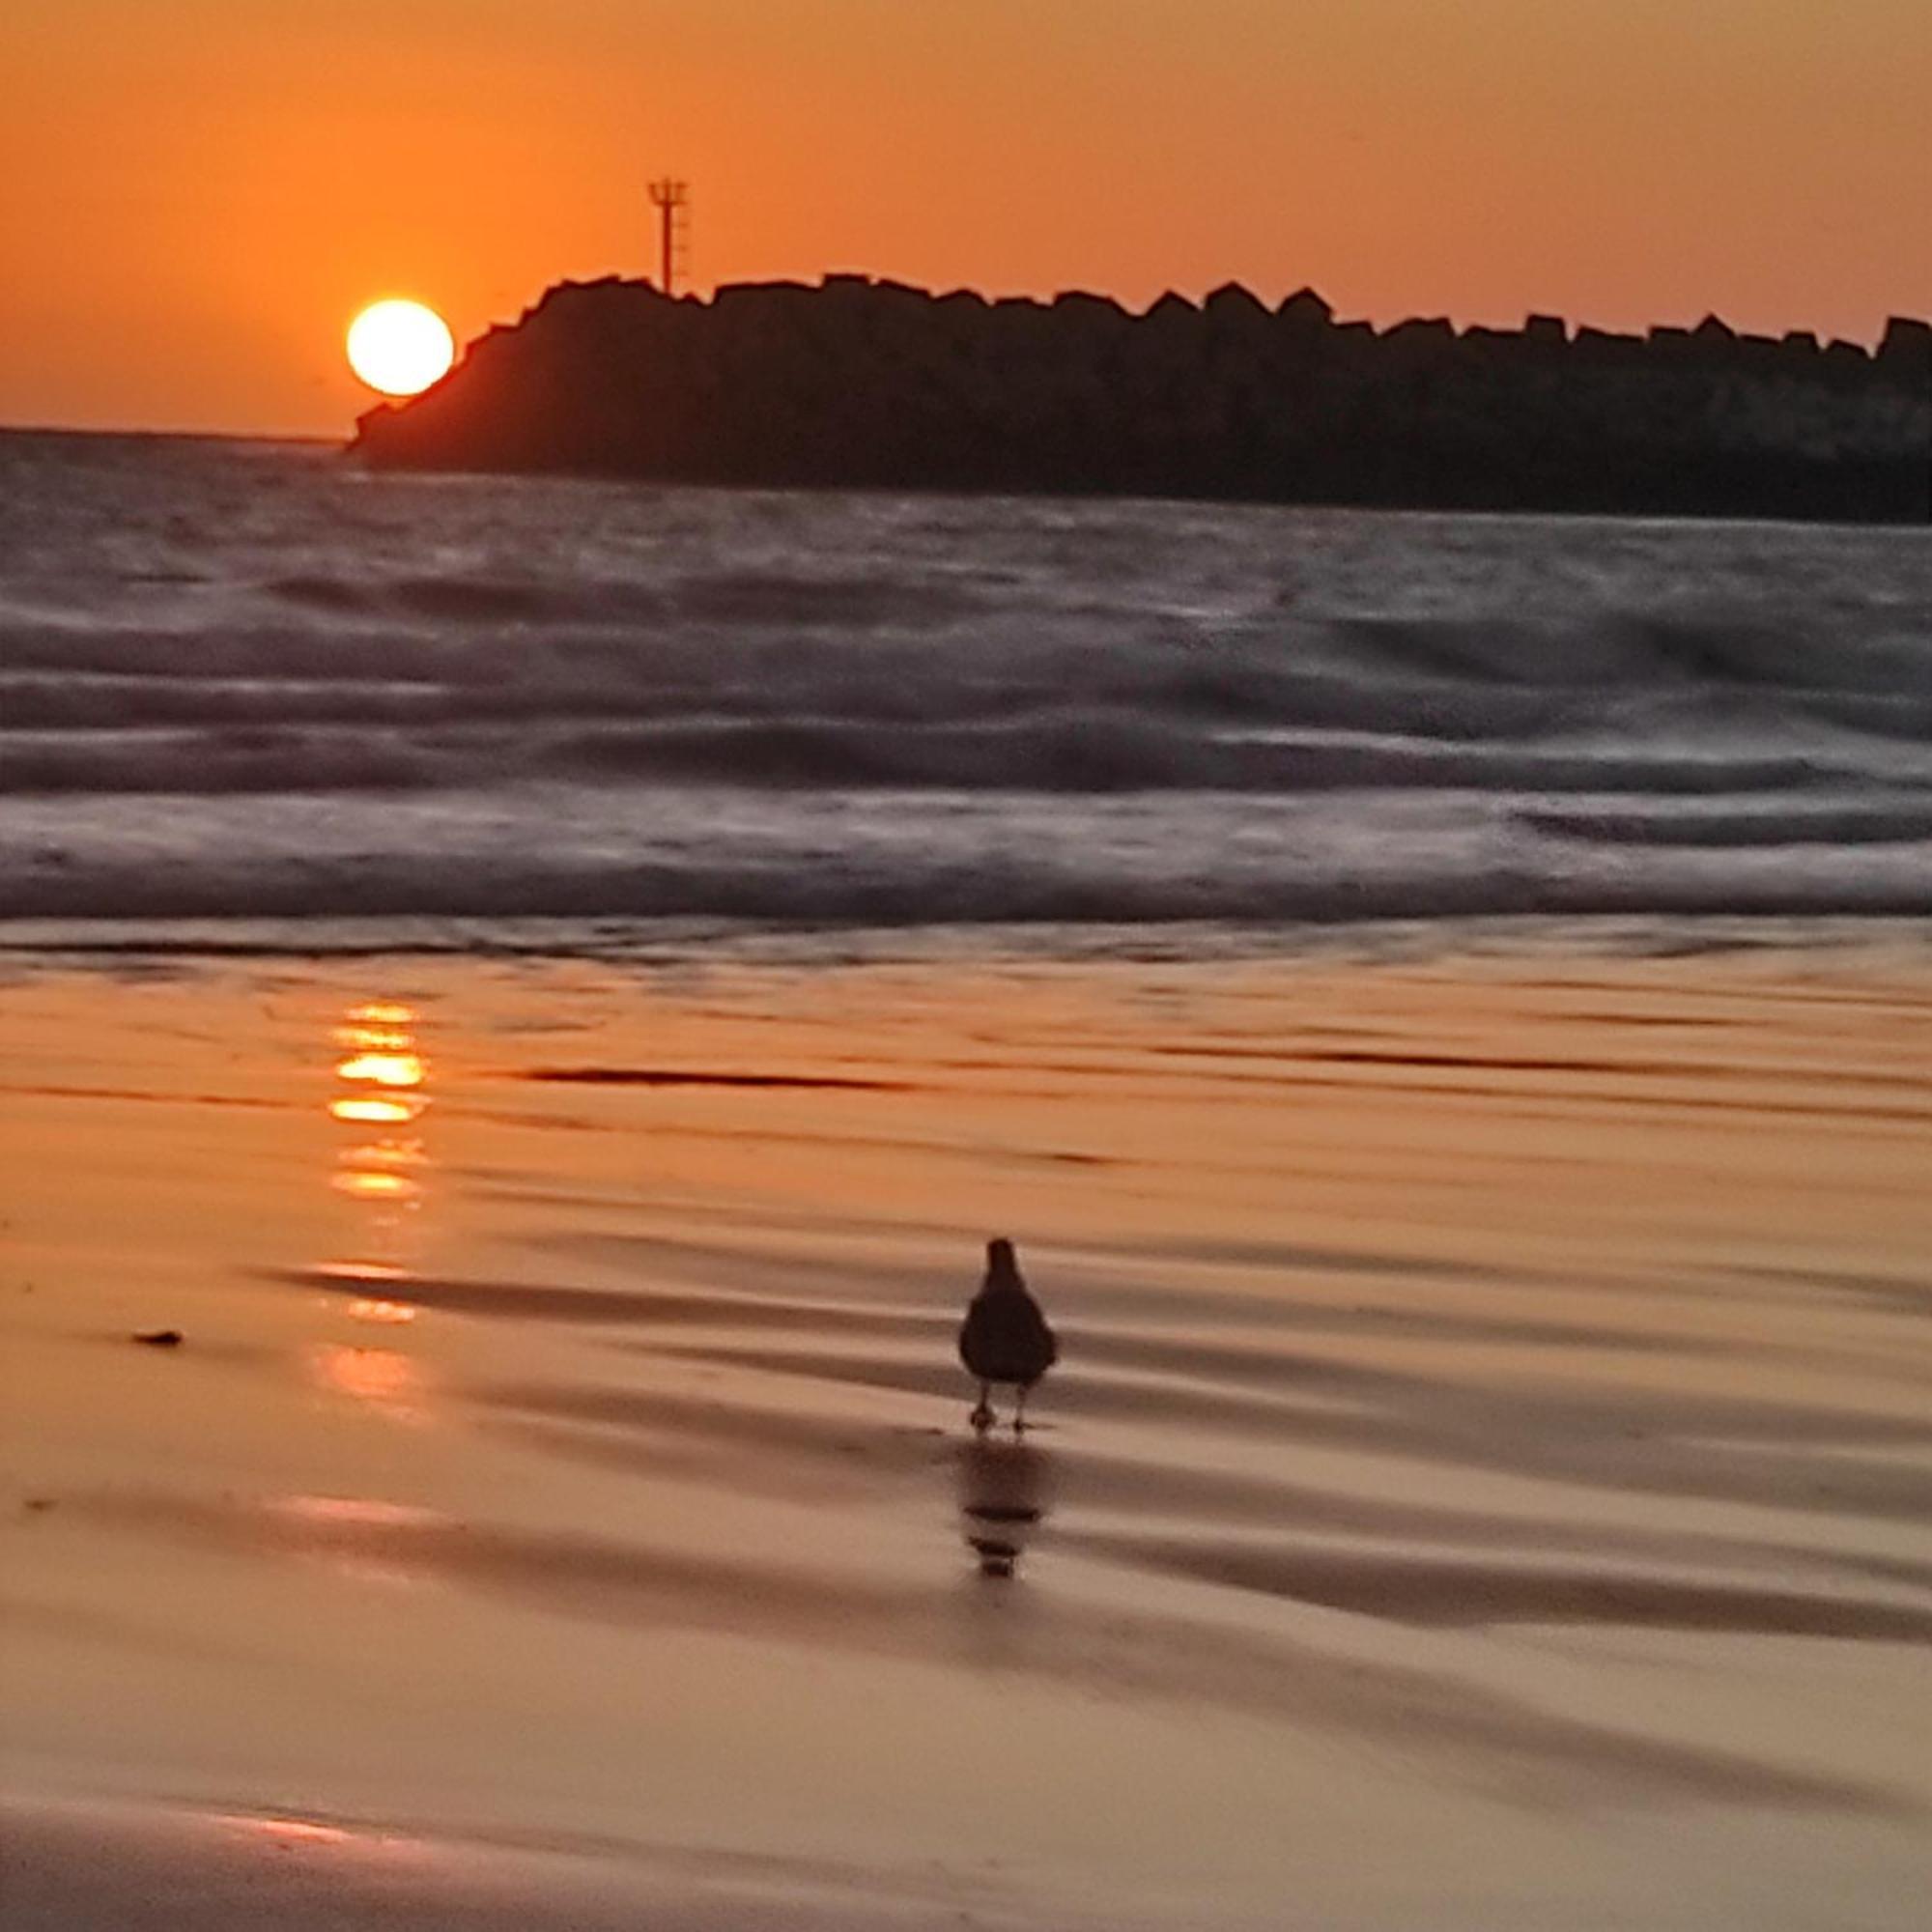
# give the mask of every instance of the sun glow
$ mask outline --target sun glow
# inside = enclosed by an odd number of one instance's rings
[[[364,384],[391,396],[413,395],[430,386],[447,372],[454,358],[455,345],[451,331],[440,316],[421,303],[405,299],[384,299],[364,309],[348,328],[347,353],[352,368]]]

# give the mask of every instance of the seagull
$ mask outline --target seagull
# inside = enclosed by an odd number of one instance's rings
[[[984,1432],[996,1420],[989,1396],[993,1383],[1012,1383],[1017,1388],[1013,1432],[1024,1432],[1024,1403],[1032,1387],[1057,1360],[1056,1338],[1017,1268],[1012,1242],[1000,1237],[987,1243],[987,1269],[983,1283],[969,1307],[959,1337],[960,1360],[980,1384],[980,1402],[969,1417],[975,1431]]]

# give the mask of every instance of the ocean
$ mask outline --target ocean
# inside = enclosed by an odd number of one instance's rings
[[[427,948],[618,951],[684,932],[973,934],[997,926],[1067,946],[1265,944],[1382,923],[1617,919],[1639,945],[1674,946],[1721,920],[1919,919],[1932,910],[1932,532],[1917,529],[1387,514],[1176,503],[705,491],[507,477],[371,475],[323,445],[17,433],[0,437],[0,918],[13,944],[63,943],[131,923],[143,944],[188,938],[325,950],[380,934]]]

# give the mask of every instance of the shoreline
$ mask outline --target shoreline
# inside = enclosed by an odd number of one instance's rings
[[[1173,921],[875,923],[717,918],[352,916],[286,919],[242,915],[210,918],[0,918],[0,959],[22,967],[115,958],[218,962],[282,958],[323,963],[347,959],[629,963],[774,963],[808,968],[903,963],[1176,964],[1441,962],[1555,958],[1666,962],[1683,957],[1798,958],[1821,954],[1912,963],[1932,947],[1932,920],[1912,914],[1841,912],[1785,915],[1543,913],[1289,922]]]

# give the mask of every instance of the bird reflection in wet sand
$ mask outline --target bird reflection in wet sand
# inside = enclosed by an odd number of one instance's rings
[[[1048,1459],[1024,1441],[990,1439],[982,1434],[961,1447],[956,1468],[964,1539],[977,1557],[981,1576],[994,1578],[1012,1578],[1033,1530],[1044,1520],[1048,1501]]]
[[[1016,1392],[1013,1428],[1016,1435],[1025,1431],[1024,1408],[1028,1393],[1058,1358],[1056,1338],[1019,1272],[1011,1241],[994,1238],[987,1245],[987,1270],[980,1289],[970,1305],[959,1337],[959,1353],[965,1367],[980,1381],[980,1401],[969,1417],[975,1430],[982,1433],[996,1421],[990,1399],[994,1384],[1012,1384]]]

